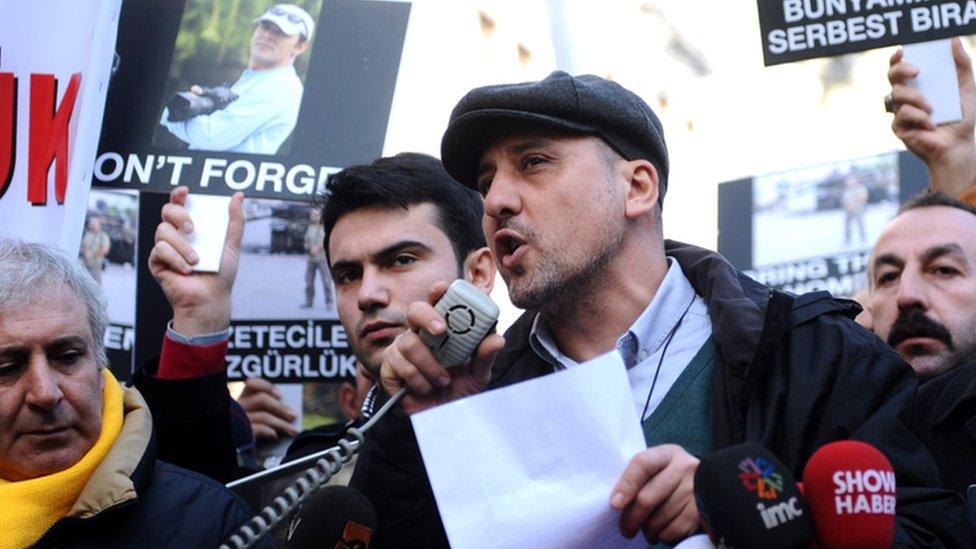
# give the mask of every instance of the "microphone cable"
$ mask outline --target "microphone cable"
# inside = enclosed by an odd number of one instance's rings
[[[404,385],[360,428],[350,427],[346,432],[353,437],[352,441],[342,438],[336,446],[322,452],[320,459],[259,513],[240,526],[221,547],[221,549],[242,549],[250,547],[291,514],[346,464],[361,447],[365,439],[364,434],[398,402],[409,390]],[[460,364],[459,359],[473,355],[477,347],[487,334],[493,330],[499,313],[498,308],[487,294],[463,279],[453,281],[434,307],[443,317],[448,328],[441,341],[425,337],[426,332],[421,332],[420,337],[441,362],[449,366]],[[459,326],[452,326],[451,311],[463,312],[466,317]]]
[[[405,386],[400,389],[364,424],[360,428],[350,427],[346,436],[352,436],[353,440],[340,439],[336,446],[322,452],[323,456],[312,466],[307,469],[280,495],[253,517],[244,523],[221,545],[219,549],[246,549],[251,547],[299,508],[303,502],[325,485],[359,450],[365,439],[365,433],[397,403],[409,391]]]

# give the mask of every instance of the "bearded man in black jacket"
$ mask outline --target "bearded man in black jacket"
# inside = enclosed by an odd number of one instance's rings
[[[414,303],[407,314],[411,330],[400,335],[384,352],[380,381],[388,395],[407,385],[411,390],[397,412],[381,420],[368,438],[351,484],[364,491],[378,509],[380,545],[447,545],[441,525],[417,521],[400,529],[384,528],[384,517],[416,513],[435,506],[407,414],[476,393],[544,375],[617,349],[624,358],[648,448],[633,457],[607,503],[621,511],[621,532],[631,538],[641,531],[648,541],[674,543],[701,529],[691,483],[701,455],[747,440],[767,446],[797,477],[816,448],[835,440],[854,438],[875,445],[892,461],[898,480],[896,546],[967,546],[964,514],[959,497],[939,488],[938,473],[930,455],[909,430],[917,382],[910,367],[877,337],[852,322],[859,307],[821,292],[797,297],[768,289],[737,271],[722,256],[703,249],[662,239],[662,207],[668,181],[668,156],[659,119],[637,95],[603,78],[554,73],[541,82],[475,88],[456,105],[442,143],[442,160],[448,172],[464,185],[479,190],[485,198],[484,231],[514,304],[528,310],[505,334],[486,337],[469,363],[448,373],[423,344],[417,332],[442,333],[445,325],[432,306],[446,286],[433,287],[430,303]]]

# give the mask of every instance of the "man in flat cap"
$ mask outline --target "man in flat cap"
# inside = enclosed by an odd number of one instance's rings
[[[702,455],[742,442],[756,442],[768,448],[799,478],[810,455],[822,445],[841,439],[854,438],[876,446],[892,461],[899,482],[896,545],[963,546],[968,543],[961,500],[941,488],[932,458],[910,431],[916,380],[911,369],[891,348],[852,320],[860,307],[822,292],[796,296],[768,289],[732,267],[720,254],[663,239],[662,202],[668,185],[668,155],[660,121],[643,100],[618,84],[596,77],[555,72],[540,82],[485,87],[472,90],[455,108],[442,142],[442,161],[450,174],[485,197],[485,235],[514,304],[528,311],[504,334],[486,337],[469,364],[448,372],[418,338],[420,330],[441,334],[445,323],[429,303],[413,303],[408,316],[410,327],[385,351],[380,383],[389,395],[408,385],[401,412],[383,419],[368,439],[353,482],[376,504],[382,539],[395,543],[397,532],[382,531],[387,502],[403,496],[387,483],[410,468],[424,475],[419,455],[401,440],[410,427],[405,415],[475,393],[566,369],[615,349],[623,356],[648,448],[632,458],[606,503],[621,512],[619,529],[630,538],[642,532],[649,542],[675,543],[702,529],[693,493],[693,477]],[[446,545],[432,535],[429,545]]]
[[[305,10],[295,4],[276,4],[254,20],[255,26],[250,42],[248,65],[239,78],[230,88],[203,88],[196,85],[191,87],[190,93],[207,98],[206,108],[198,107],[183,109],[183,113],[175,112],[173,102],[164,111],[160,123],[173,135],[194,150],[221,151],[262,154],[274,154],[291,133],[296,125],[303,91],[303,85],[294,68],[296,58],[308,50],[314,26],[312,18]]]

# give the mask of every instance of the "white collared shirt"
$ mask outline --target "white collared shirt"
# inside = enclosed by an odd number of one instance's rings
[[[674,258],[668,257],[668,270],[662,283],[652,300],[627,331],[617,341],[615,347],[620,353],[627,368],[633,397],[638,414],[648,405],[641,421],[649,417],[693,358],[712,334],[711,322],[703,299],[697,295]],[[530,343],[535,353],[558,369],[574,367],[579,364],[562,353],[555,344],[550,331],[541,315],[536,315],[530,334]],[[648,397],[659,362],[661,364],[654,390],[648,403]],[[666,339],[680,322],[677,328],[662,360]]]

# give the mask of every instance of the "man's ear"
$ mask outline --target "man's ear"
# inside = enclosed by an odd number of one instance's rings
[[[659,194],[659,179],[657,171],[653,164],[646,160],[638,159],[627,162],[625,174],[629,184],[627,190],[625,206],[625,216],[630,219],[636,219],[651,212],[657,203]]]
[[[293,58],[296,58],[303,53],[307,51],[310,47],[310,41],[306,39],[301,41],[302,42],[297,43],[293,51]]]
[[[473,251],[466,257],[463,265],[464,277],[467,281],[480,288],[486,293],[490,293],[493,287],[496,275],[496,268],[490,250],[486,246]]]
[[[359,415],[360,410],[356,407],[357,393],[356,388],[354,384],[345,380],[339,387],[338,398],[341,412],[347,419],[352,420],[356,419]]]

